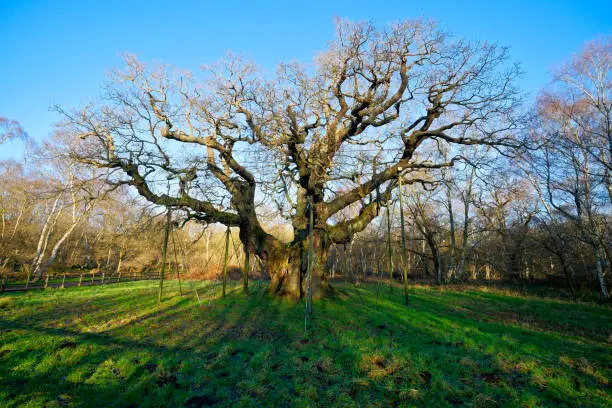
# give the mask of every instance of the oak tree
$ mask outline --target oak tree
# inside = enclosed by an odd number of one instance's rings
[[[508,49],[487,43],[470,42],[445,35],[431,22],[412,19],[380,28],[371,23],[338,21],[334,40],[309,65],[281,64],[274,76],[263,73],[253,64],[233,55],[205,69],[200,78],[186,72],[161,67],[151,70],[131,56],[126,57],[126,70],[115,73],[100,100],[76,111],[65,111],[65,131],[74,136],[72,156],[84,164],[104,170],[110,183],[132,185],[138,193],[153,203],[182,211],[188,219],[237,227],[244,250],[259,257],[268,268],[273,293],[300,298],[306,293],[304,274],[309,212],[313,210],[315,263],[312,285],[316,297],[328,286],[322,269],[331,245],[348,243],[378,215],[402,177],[403,186],[414,183],[413,175],[453,165],[460,157],[445,158],[436,153],[438,144],[512,146],[520,97],[515,84],[520,68],[508,62]],[[293,239],[288,243],[266,231],[258,216],[273,207],[293,225]],[[349,208],[350,217],[341,216]]]

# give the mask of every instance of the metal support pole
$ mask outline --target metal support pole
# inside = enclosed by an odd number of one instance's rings
[[[230,228],[231,227],[227,226],[225,241],[225,249],[224,260],[222,276],[222,296],[224,297],[226,296],[227,274],[227,269],[229,250]]]
[[[399,199],[400,211],[401,233],[402,255],[402,263],[404,290],[404,296],[406,305],[408,305],[408,267],[406,263],[409,258],[408,258],[406,242],[405,223],[403,203],[402,192],[402,178],[401,171],[403,170],[400,166],[399,171],[398,181],[399,187]]]
[[[170,226],[171,220],[171,210],[170,206],[167,210],[167,215],[162,251],[162,263],[160,277],[160,282],[158,296],[158,303],[161,303],[162,299],[164,278],[166,262],[167,249],[169,233]]]
[[[389,276],[389,287],[391,294],[393,291],[393,267],[392,258],[393,252],[392,254],[391,237],[391,228],[390,211],[389,204],[387,204],[386,214],[387,224],[387,247],[388,251],[387,256],[387,265]]]
[[[312,280],[313,256],[314,249],[313,234],[313,205],[312,198],[308,197],[307,209],[309,214],[308,235],[307,267],[307,277],[306,275],[307,289],[305,311],[304,325],[304,329],[307,330],[307,325],[308,317],[312,315]]]

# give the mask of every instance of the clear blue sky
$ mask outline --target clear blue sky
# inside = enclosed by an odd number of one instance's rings
[[[612,1],[587,0],[561,1],[444,1],[290,1],[275,2],[267,1],[102,1],[18,1],[0,0],[0,115],[17,120],[36,141],[49,136],[60,117],[49,109],[55,103],[67,108],[80,106],[97,97],[109,69],[121,67],[120,55],[127,50],[145,61],[158,61],[196,71],[200,65],[216,60],[229,50],[243,53],[265,68],[272,70],[278,62],[293,60],[309,62],[333,35],[333,21],[336,16],[357,20],[370,19],[380,23],[421,16],[439,21],[443,29],[471,39],[487,40],[510,46],[513,59],[521,63],[526,74],[522,82],[523,90],[534,96],[549,80],[550,70],[579,50],[583,43],[600,35],[612,35]],[[0,158],[21,157],[23,149],[16,143],[0,146]]]

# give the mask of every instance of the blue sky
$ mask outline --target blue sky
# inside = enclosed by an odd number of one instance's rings
[[[307,62],[332,39],[334,16],[357,20],[370,19],[380,23],[421,16],[439,21],[442,28],[456,35],[476,40],[487,40],[510,46],[512,58],[521,63],[526,74],[521,83],[523,90],[533,96],[548,83],[551,70],[580,49],[583,43],[600,35],[612,35],[612,1],[581,0],[567,1],[410,1],[282,1],[173,1],[16,1],[0,0],[0,115],[19,121],[32,138],[39,141],[48,136],[60,117],[49,108],[57,103],[66,108],[79,107],[98,96],[108,70],[121,67],[121,53],[132,52],[145,61],[161,62],[196,71],[201,64],[213,62],[227,51],[241,52],[268,70],[273,70],[278,62],[293,60]],[[0,146],[0,158],[22,157],[23,149],[18,142]]]

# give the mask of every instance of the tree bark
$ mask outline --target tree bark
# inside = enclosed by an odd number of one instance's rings
[[[52,250],[50,255],[45,264],[38,267],[37,274],[38,278],[40,278],[52,264],[55,260],[60,249],[62,245],[65,241],[71,234],[77,225],[82,216],[78,220],[71,225],[68,230],[65,231],[61,238],[57,241]]]
[[[33,281],[37,280],[43,275],[39,272],[42,265],[42,259],[50,238],[51,233],[53,228],[54,220],[55,213],[58,205],[62,195],[58,195],[55,200],[43,226],[39,239],[36,252],[32,263],[31,270],[32,268]]]
[[[607,288],[607,286],[603,272],[602,261],[601,255],[599,249],[596,245],[593,245],[594,258],[595,258],[596,273],[602,294],[604,297],[608,297],[609,295]]]

